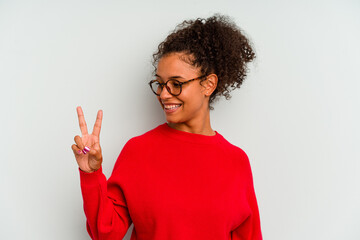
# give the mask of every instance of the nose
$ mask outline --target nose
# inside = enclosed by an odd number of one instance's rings
[[[173,96],[168,92],[168,91],[165,85],[162,89],[162,90],[159,97],[162,99],[167,99]]]

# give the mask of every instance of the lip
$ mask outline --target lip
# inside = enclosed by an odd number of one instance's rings
[[[181,103],[163,103],[164,106],[163,109],[165,112],[166,113],[172,113],[178,110],[182,105]],[[174,109],[166,109],[165,106],[167,105],[180,105],[180,106]]]
[[[168,102],[170,103],[166,102],[160,102],[164,105],[177,105],[182,103],[174,103]]]

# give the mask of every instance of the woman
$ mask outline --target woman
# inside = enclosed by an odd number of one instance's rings
[[[87,229],[92,239],[122,239],[133,222],[134,226],[130,240],[141,239],[217,239],[262,239],[260,220],[249,160],[245,152],[227,141],[216,131],[212,129],[210,122],[210,113],[211,105],[217,97],[223,95],[228,99],[230,90],[239,87],[246,76],[247,68],[246,64],[254,59],[255,55],[248,40],[237,27],[227,17],[216,15],[207,19],[199,19],[183,22],[159,45],[158,50],[154,55],[155,78],[149,84],[165,113],[166,122],[147,132],[128,141],[123,148],[116,162],[111,176],[107,181],[102,171],[102,157],[99,139],[103,111],[98,112],[92,135],[88,134],[82,110],[79,106],[77,110],[82,137],[76,135],[75,143],[72,147],[79,167],[84,207],[87,220]]]

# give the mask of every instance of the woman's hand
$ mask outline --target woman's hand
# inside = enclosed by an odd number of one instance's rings
[[[78,134],[74,139],[76,144],[72,144],[72,149],[79,167],[82,171],[90,173],[97,170],[101,167],[102,161],[102,157],[101,148],[99,142],[99,137],[100,133],[103,114],[102,110],[98,110],[96,121],[91,135],[88,134],[87,127],[82,109],[79,105],[77,108],[78,119],[82,136],[81,138]],[[89,151],[84,150],[86,146],[89,150]]]

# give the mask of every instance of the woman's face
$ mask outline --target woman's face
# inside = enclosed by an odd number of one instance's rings
[[[196,80],[182,85],[182,91],[180,95],[176,96],[171,95],[167,90],[166,87],[163,87],[161,94],[157,97],[165,113],[167,122],[179,124],[183,123],[191,125],[192,122],[203,121],[208,111],[208,102],[209,98],[204,94],[206,90],[200,83],[200,80]],[[200,68],[196,68],[187,63],[179,57],[184,56],[182,53],[171,53],[171,54],[164,56],[159,60],[156,74],[157,80],[163,83],[170,79],[175,79],[182,82],[195,78],[200,77]]]

